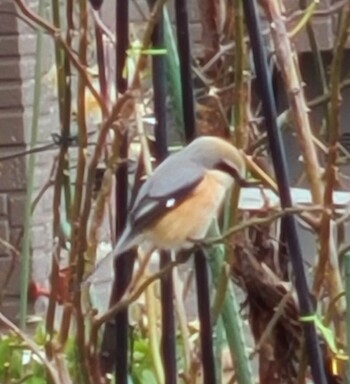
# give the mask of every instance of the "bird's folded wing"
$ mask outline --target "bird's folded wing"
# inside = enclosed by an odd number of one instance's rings
[[[166,168],[159,166],[151,178],[146,181],[141,188],[130,213],[130,220],[135,230],[143,228],[158,219],[166,211],[174,208],[183,201],[200,182],[203,178],[204,174],[203,168],[193,163],[186,162],[186,165],[174,161],[167,164]]]

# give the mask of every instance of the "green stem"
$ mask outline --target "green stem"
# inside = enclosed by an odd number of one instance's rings
[[[236,368],[238,383],[241,384],[253,384],[253,378],[245,341],[242,320],[239,312],[239,308],[232,285],[229,282],[223,303],[222,312],[221,311],[223,325],[226,333],[226,336],[233,362]],[[225,255],[224,246],[220,245],[221,246],[215,246],[209,258],[209,262],[215,286],[219,284],[219,280],[223,275],[222,268],[225,268]],[[218,234],[218,226],[213,225],[210,235]]]
[[[165,382],[164,365],[163,367],[162,358],[159,349],[159,341],[157,325],[156,307],[154,290],[154,286],[150,285],[145,291],[146,304],[146,308],[148,321],[148,332],[150,348],[150,352],[152,360],[156,378],[158,384],[164,384]]]
[[[70,106],[71,97],[70,90],[70,64],[65,52],[58,42],[59,41],[55,41],[55,53],[56,67],[57,85],[59,113],[60,129],[62,133],[62,137],[68,137],[70,133],[70,119],[71,115]],[[70,215],[71,193],[70,187],[69,164],[69,157],[66,155],[64,167],[64,185],[63,185],[65,197],[66,218],[69,219]],[[58,29],[60,29],[60,4],[57,0],[52,0],[52,14],[54,26]],[[68,31],[66,36],[69,47],[71,43],[71,31]],[[69,15],[67,13],[67,21],[70,23]],[[70,9],[69,6],[70,3],[68,1],[68,10]]]
[[[25,212],[24,227],[24,233],[22,250],[21,269],[20,305],[20,328],[25,331],[28,302],[28,287],[30,275],[30,243],[31,221],[31,204],[34,185],[35,153],[31,153],[29,156],[27,178],[27,186]],[[30,148],[34,148],[37,142],[39,117],[40,113],[41,81],[42,47],[43,33],[40,28],[37,33],[36,50],[35,78],[34,93],[34,99],[32,121],[31,131]],[[40,16],[44,11],[44,0],[40,0],[38,12]]]
[[[215,333],[214,346],[216,366],[216,372],[217,378],[216,376],[217,383],[222,383],[223,381],[222,368],[222,356],[225,339],[224,334],[225,329],[224,329],[222,317],[220,317],[217,322],[215,328]]]
[[[163,12],[164,20],[165,42],[167,53],[166,57],[168,80],[170,84],[169,92],[171,96],[171,100],[174,106],[175,116],[174,116],[178,127],[182,133],[184,128],[183,115],[181,85],[179,67],[179,60],[176,42],[172,25],[168,12],[165,6]]]

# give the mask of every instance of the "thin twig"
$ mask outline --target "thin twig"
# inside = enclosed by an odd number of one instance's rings
[[[103,112],[108,112],[108,109],[100,95],[93,85],[92,81],[87,71],[85,66],[80,62],[76,55],[71,49],[65,40],[61,35],[61,31],[49,23],[44,19],[29,9],[23,1],[19,0],[13,0],[16,4],[25,17],[26,17],[34,23],[42,28],[56,40],[66,52],[70,59],[72,64],[75,66],[79,73],[79,74],[84,80],[88,88]]]
[[[148,278],[141,283],[131,291],[127,290],[127,291],[120,301],[117,303],[106,312],[102,315],[95,319],[94,326],[98,328],[105,322],[112,317],[121,310],[128,306],[133,302],[138,299],[148,286],[158,279],[166,274],[172,270],[176,266],[182,263],[181,259],[173,261],[161,270],[153,274]]]
[[[259,225],[272,223],[274,221],[281,218],[285,215],[295,214],[299,214],[305,212],[314,212],[321,213],[326,210],[321,206],[315,206],[311,207],[293,207],[278,211],[266,217],[254,217],[253,219],[247,220],[236,225],[231,228],[218,237],[214,237],[200,242],[200,244],[205,245],[209,245],[218,243],[222,243],[226,239],[234,234],[239,232],[252,226],[257,226]]]
[[[326,171],[326,175],[324,199],[324,206],[330,208],[333,206],[333,191],[335,188],[337,177],[335,169],[338,157],[338,148],[337,144],[340,138],[340,117],[341,97],[340,90],[341,76],[343,61],[350,23],[350,6],[348,2],[345,12],[342,16],[340,30],[337,39],[331,67],[330,84],[329,127],[329,142]],[[335,235],[333,230],[334,224],[331,215],[324,212],[322,216],[320,235],[320,251],[319,260],[315,274],[314,285],[314,293],[318,297],[324,280],[325,280],[330,298],[337,297],[344,289],[338,263]],[[346,329],[344,320],[345,306],[345,299],[343,298],[335,303],[335,324],[337,336],[343,341],[346,337]]]

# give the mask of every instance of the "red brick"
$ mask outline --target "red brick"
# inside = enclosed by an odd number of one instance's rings
[[[22,105],[22,93],[21,84],[18,80],[18,82],[4,83],[0,83],[0,109],[11,108],[17,108]]]
[[[23,240],[23,228],[21,227],[11,227],[10,240],[11,245],[18,249],[21,249]]]
[[[9,220],[11,227],[20,226],[24,225],[23,224],[25,209],[26,194],[19,194],[17,195],[10,195],[8,199],[9,199]]]
[[[0,219],[0,239],[5,240],[3,241],[9,242],[9,224],[7,219]],[[6,248],[4,248],[0,243],[0,254],[8,253],[7,251],[6,253]]]
[[[8,212],[7,194],[0,194],[0,216],[7,216]]]
[[[0,81],[3,80],[9,81],[10,80],[20,80],[21,75],[20,71],[18,58],[14,58],[6,59],[8,58],[3,58],[0,62]]]
[[[5,299],[0,308],[2,314],[8,318],[16,324],[18,324],[19,320],[19,297],[17,298],[7,298],[5,295]]]
[[[9,3],[5,2],[7,3],[2,3],[0,6],[0,35],[6,35],[17,34],[17,27],[16,8],[14,3]]]
[[[19,58],[19,51],[21,55],[23,57],[30,55],[34,55],[36,51],[36,36],[29,34],[19,35],[15,34],[17,35],[0,36],[0,57],[14,57]]]
[[[19,295],[19,289],[20,285],[19,284],[21,271],[20,264],[20,260],[16,257],[12,260],[11,255],[6,257],[0,257],[0,282],[2,283],[7,276],[8,273],[12,270],[10,279],[8,284],[5,289],[6,295]]]
[[[27,24],[16,16],[18,12],[16,7],[13,1],[8,2],[8,1],[1,0],[0,5],[0,35],[9,35],[18,34],[18,32],[23,33],[29,33],[34,34],[33,29]],[[30,9],[31,7],[33,11],[33,1],[30,5]]]
[[[4,192],[7,191],[11,191],[11,192],[24,190],[26,186],[26,179],[25,160],[22,156],[21,158],[17,158],[6,161],[0,162],[0,191]],[[18,148],[14,150],[0,151],[0,157],[3,153],[3,155],[17,152]]]
[[[24,144],[23,119],[22,111],[12,112],[0,111],[0,144],[1,146],[5,145]]]

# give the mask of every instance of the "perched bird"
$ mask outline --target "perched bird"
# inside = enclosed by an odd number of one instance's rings
[[[215,137],[203,136],[193,141],[179,152],[170,156],[156,168],[154,172],[140,188],[129,215],[126,227],[113,251],[114,257],[140,244],[146,244],[151,248],[166,250],[190,249],[198,241],[203,240],[213,219],[217,217],[219,209],[224,199],[226,193],[235,180],[241,184],[245,182],[245,163],[242,155],[238,149],[223,139]]]

